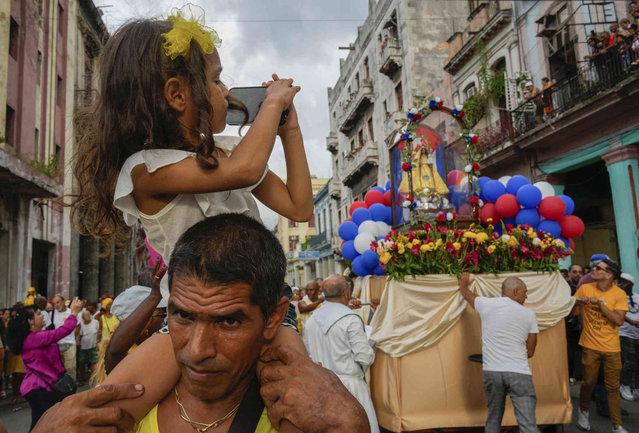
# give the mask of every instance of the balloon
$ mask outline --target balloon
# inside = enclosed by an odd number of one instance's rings
[[[508,182],[511,178],[511,176],[503,176],[499,178],[498,181],[504,185],[506,187]]]
[[[467,193],[468,192],[469,184],[468,176],[463,176],[465,177],[462,177],[460,182],[458,186],[459,186],[460,190]]]
[[[485,224],[495,224],[501,220],[501,218],[495,208],[495,204],[491,203],[486,203],[481,209],[480,218],[481,222]],[[487,221],[490,219],[492,221]]]
[[[564,202],[566,206],[566,210],[565,215],[569,215],[573,213],[575,208],[575,204],[574,202],[569,196],[565,195],[560,195],[556,197],[560,198]]]
[[[386,183],[385,188],[386,192],[387,191],[391,189],[391,183],[389,179]]]
[[[392,192],[391,190],[387,190],[384,194],[383,196],[384,200],[384,205],[387,206],[391,206],[392,204]]]
[[[366,204],[362,201],[354,201],[349,208],[349,214],[352,216],[355,210],[359,208],[367,208]]]
[[[393,223],[392,208],[391,206],[387,206],[386,209],[386,215],[385,222],[390,225],[394,224]]]
[[[526,177],[522,175],[516,175],[511,177],[508,181],[506,188],[507,192],[511,194],[516,195],[519,188],[530,183]]]
[[[488,181],[492,180],[492,179],[488,177],[484,176],[477,178],[477,186],[479,190],[479,196],[481,199],[485,199],[484,194],[484,187]]]
[[[368,209],[364,208],[356,208],[352,215],[353,221],[353,222],[357,224],[358,225],[362,223],[364,221],[369,220],[371,219],[371,215]]]
[[[563,249],[567,249],[571,248],[571,240],[564,237],[557,238],[563,242],[564,242],[565,248]]]
[[[456,185],[460,185],[461,179],[465,176],[463,172],[459,170],[451,170],[447,175],[447,182],[448,186]]]
[[[377,237],[372,234],[368,233],[359,233],[354,240],[354,246],[356,251],[361,254],[365,251],[370,250],[370,246],[371,242],[375,241]]]
[[[384,188],[377,186],[374,187],[370,189],[373,190],[375,190],[381,192],[383,195],[385,191],[385,189]]]
[[[493,232],[496,232],[500,237],[503,233],[503,229],[502,225],[499,224],[494,226]]]
[[[386,222],[382,221],[377,221],[379,222],[375,222],[377,229],[376,235],[379,237],[384,237],[389,233],[390,229],[390,227]]]
[[[540,220],[539,212],[535,209],[521,209],[515,218],[516,225],[522,225],[526,224],[536,229],[539,224]]]
[[[502,222],[506,225],[512,225],[514,228],[517,224],[516,219],[515,217],[510,217],[508,218],[503,218]]]
[[[345,243],[346,242],[348,241],[344,240],[343,240],[340,245],[340,250],[344,248],[343,247]]]
[[[386,217],[386,208],[384,204],[380,203],[374,203],[369,209],[370,214],[373,221],[384,221]]]
[[[568,239],[570,244],[570,250],[571,248],[574,252],[575,246],[575,244],[573,240],[572,239]]]
[[[551,196],[549,197],[543,198],[538,207],[539,214],[545,218],[551,220],[559,220],[565,214],[566,210],[566,205],[563,200],[558,197]]]
[[[585,226],[583,222],[579,217],[572,215],[567,215],[560,219],[559,223],[561,227],[561,235],[567,238],[573,239],[578,237],[582,235],[585,229]]]
[[[371,271],[374,270],[379,263],[379,257],[375,252],[371,250],[366,250],[361,256],[363,262],[365,267]]]
[[[482,189],[482,193],[486,201],[492,202],[494,203],[502,194],[506,193],[506,189],[499,181],[495,180],[491,180],[485,183]]]
[[[359,225],[358,230],[358,234],[366,233],[370,234],[374,236],[377,236],[377,226],[375,221],[371,220],[366,220],[368,221],[364,221]]]
[[[367,207],[369,207],[376,203],[383,203],[384,201],[383,193],[377,190],[373,189],[366,193],[365,198],[364,200]]]
[[[516,195],[519,202],[524,208],[536,208],[542,199],[542,194],[538,187],[528,184],[519,188]]]
[[[352,265],[352,269],[355,274],[359,276],[365,276],[370,274],[371,270],[366,267],[362,258],[362,256],[358,256],[353,260]]]
[[[537,182],[533,185],[539,188],[542,193],[542,199],[548,197],[553,196],[555,195],[555,191],[553,187],[550,183],[543,181],[539,181],[541,182]]]
[[[346,241],[355,239],[358,233],[358,225],[351,221],[345,221],[339,226],[338,231],[339,236]]]
[[[515,195],[511,194],[504,194],[498,198],[495,204],[495,208],[498,214],[504,217],[513,217],[518,213],[520,209],[520,205]]]
[[[352,218],[348,217],[350,218],[348,218],[343,221],[352,221]]]
[[[545,220],[540,222],[538,226],[538,230],[540,230],[551,235],[554,238],[558,238],[561,233],[561,228],[560,224],[556,221],[550,220]]]
[[[353,261],[355,257],[359,256],[359,254],[355,249],[354,245],[354,241],[350,240],[345,242],[341,250],[342,255],[346,260]]]
[[[378,264],[374,271],[374,275],[379,276],[385,275],[384,274],[384,268],[380,265],[382,264]]]

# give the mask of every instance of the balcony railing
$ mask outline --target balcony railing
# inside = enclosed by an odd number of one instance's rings
[[[320,233],[315,236],[309,241],[308,248],[310,250],[316,250],[321,249],[319,248],[325,245],[325,244],[328,245],[326,232],[325,231],[321,233]]]
[[[480,153],[485,155],[498,148],[508,141],[512,140],[513,134],[509,113],[504,110],[505,115],[503,116],[497,121],[484,128],[479,136],[479,140],[477,144],[477,149]]]
[[[395,74],[402,66],[402,54],[400,42],[396,38],[391,38],[384,42],[381,47],[380,62],[381,66],[379,71],[391,78],[393,78]]]
[[[338,179],[334,176],[330,179],[328,186],[328,193],[331,198],[336,200],[340,200],[341,198],[341,185]]]
[[[337,152],[338,148],[338,138],[336,134],[332,133],[330,133],[326,138],[326,148],[330,153],[334,154]]]
[[[574,74],[563,79],[553,85],[550,89],[543,92],[541,109],[530,101],[521,105],[511,112],[513,137],[517,138],[538,127],[543,127],[558,120],[567,112],[580,105],[590,103],[592,99],[603,94],[631,76],[639,77],[639,66],[631,64],[638,59],[632,54],[632,49],[623,58],[619,53],[610,51],[597,57],[581,68]],[[540,113],[543,107],[544,114]]]
[[[354,127],[359,117],[374,101],[373,81],[369,79],[362,79],[359,88],[351,94],[346,102],[342,116],[340,118],[340,131],[346,134]]]
[[[340,170],[340,178],[345,185],[350,186],[353,182],[359,172],[371,166],[379,166],[377,145],[374,141],[368,140],[364,145],[345,157],[344,162]]]

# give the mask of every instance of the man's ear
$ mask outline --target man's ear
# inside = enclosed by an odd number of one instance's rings
[[[286,315],[290,302],[287,297],[283,296],[279,300],[275,309],[269,317],[264,328],[263,335],[266,340],[272,340],[275,336],[279,327]]]
[[[165,82],[164,89],[164,95],[169,106],[179,113],[183,113],[187,108],[188,101],[190,98],[190,89],[178,77],[172,77]]]

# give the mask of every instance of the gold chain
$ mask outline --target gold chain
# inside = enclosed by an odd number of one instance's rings
[[[184,421],[188,423],[199,433],[203,433],[212,428],[215,428],[219,426],[231,417],[239,410],[240,402],[233,408],[226,415],[219,419],[211,423],[203,423],[191,420],[184,406],[180,401],[177,389],[177,385],[174,389],[176,403],[178,404],[180,410],[180,416]]]

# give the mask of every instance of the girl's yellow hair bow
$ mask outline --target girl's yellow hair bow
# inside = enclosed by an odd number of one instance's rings
[[[173,60],[179,56],[186,58],[189,56],[191,40],[197,42],[205,54],[210,54],[214,52],[216,47],[220,46],[221,40],[214,29],[205,26],[204,10],[200,7],[189,3],[179,9],[173,9],[172,13],[167,20],[173,23],[173,27],[171,31],[161,34],[165,39],[164,48],[165,54]]]

